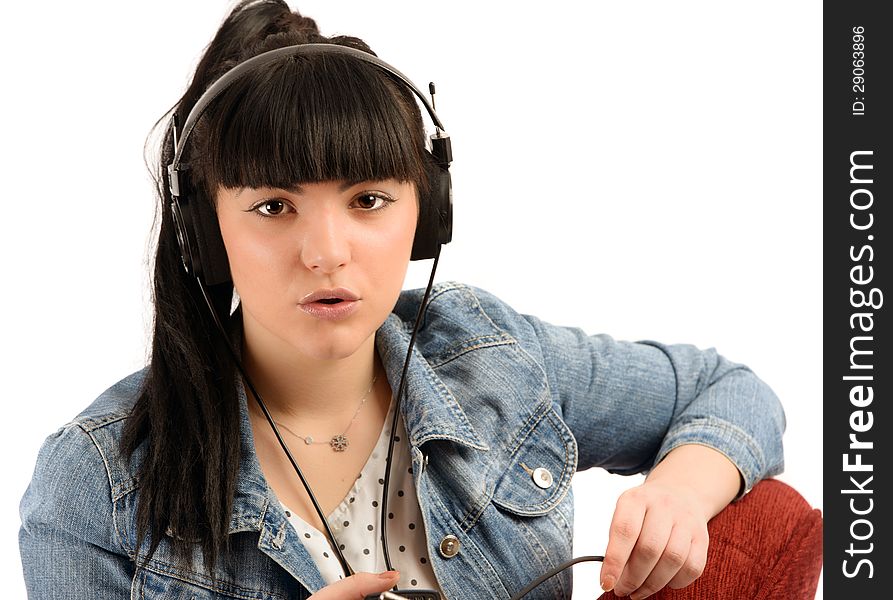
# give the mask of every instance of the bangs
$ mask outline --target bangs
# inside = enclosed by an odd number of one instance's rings
[[[420,113],[413,95],[373,65],[349,57],[323,54],[291,57],[267,68],[246,74],[223,92],[207,110],[197,130],[196,155],[191,163],[211,194],[219,184],[227,188],[247,187],[288,187],[297,184],[337,180],[353,182],[388,179],[416,182],[420,195],[427,187],[424,151],[425,135]]]

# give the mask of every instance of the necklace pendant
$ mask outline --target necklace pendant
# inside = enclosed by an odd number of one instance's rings
[[[348,439],[345,435],[341,434],[332,437],[329,443],[334,452],[341,452],[345,451],[349,444]]]

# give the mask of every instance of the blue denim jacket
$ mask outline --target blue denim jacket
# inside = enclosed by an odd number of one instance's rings
[[[518,313],[489,293],[458,284],[437,284],[413,352],[403,413],[410,442],[417,495],[424,519],[432,565],[445,596],[451,600],[508,598],[532,579],[571,557],[573,524],[572,477],[576,471],[596,466],[626,475],[647,470],[673,448],[690,442],[713,447],[728,456],[739,468],[747,488],[782,469],[783,410],[772,391],[745,367],[689,345],[619,342],[605,335],[588,336],[578,329],[557,327]],[[261,473],[242,395],[242,465],[230,526],[233,560],[207,573],[198,552],[186,568],[174,564],[166,539],[145,568],[136,569],[132,559],[147,548],[135,548],[135,508],[140,487],[135,477],[141,454],[126,462],[117,450],[123,424],[137,396],[143,375],[140,371],[113,386],[70,423],[48,438],[40,452],[34,477],[22,501],[20,543],[27,586],[30,598],[221,598],[282,599],[303,598],[322,587],[324,582]],[[377,333],[376,343],[393,389],[397,387],[421,290],[404,292],[394,310]],[[570,598],[570,569],[536,588],[527,598]],[[451,535],[459,540],[459,552],[448,558],[438,550],[443,539]],[[532,470],[546,469],[549,476],[534,482]]]

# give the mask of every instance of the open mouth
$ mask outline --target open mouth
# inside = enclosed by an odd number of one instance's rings
[[[300,309],[318,319],[329,321],[338,321],[346,319],[356,312],[360,303],[359,296],[347,289],[337,288],[339,289],[324,289],[307,295],[298,305]]]
[[[338,287],[336,288],[326,288],[320,289],[308,294],[297,302],[301,305],[308,306],[313,305],[319,307],[326,305],[330,306],[333,310],[335,305],[344,305],[338,307],[339,311],[345,307],[355,305],[360,298],[356,293],[347,288]]]

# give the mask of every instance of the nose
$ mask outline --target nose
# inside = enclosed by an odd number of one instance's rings
[[[308,220],[301,248],[301,259],[305,266],[312,271],[324,274],[332,273],[344,267],[350,260],[351,255],[348,234],[348,224],[338,217],[337,211],[327,210],[322,210],[313,215],[314,218]]]

